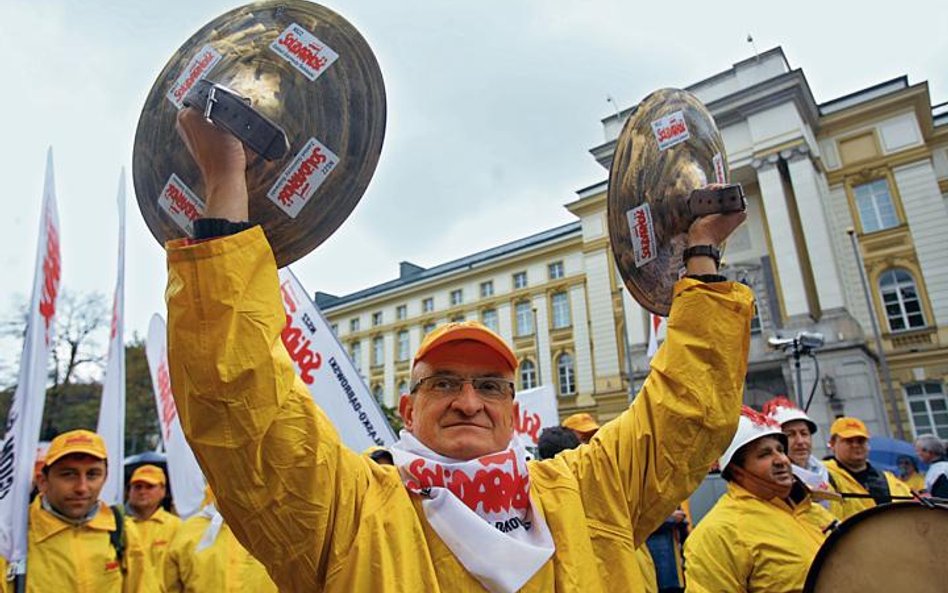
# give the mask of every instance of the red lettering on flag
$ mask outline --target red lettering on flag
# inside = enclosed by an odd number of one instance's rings
[[[43,262],[43,276],[42,291],[39,306],[39,312],[44,320],[46,345],[50,345],[51,335],[51,327],[55,312],[56,301],[60,283],[61,267],[58,231],[51,219],[47,214],[46,223],[47,244]]]

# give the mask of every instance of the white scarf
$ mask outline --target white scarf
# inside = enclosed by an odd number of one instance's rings
[[[223,525],[224,521],[223,517],[217,509],[214,503],[209,503],[199,512],[199,516],[209,518],[210,522],[195,549],[195,552],[199,552],[211,546],[215,541]]]
[[[390,448],[406,489],[423,497],[422,508],[430,525],[468,572],[492,593],[509,593],[519,590],[554,554],[554,541],[545,520],[530,501],[526,451],[515,438],[505,450],[468,461],[460,461],[442,456],[429,449],[404,429],[399,442]]]
[[[812,490],[823,491],[831,491],[832,489],[829,480],[829,474],[825,465],[812,455],[808,459],[807,467],[802,467],[795,464],[791,464],[792,472],[797,477]],[[821,501],[822,506],[829,508],[829,501]]]

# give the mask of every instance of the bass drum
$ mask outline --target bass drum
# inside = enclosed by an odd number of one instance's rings
[[[828,537],[819,551],[809,571],[804,588],[804,593],[893,593],[900,592],[925,593],[941,593],[948,590],[948,562],[946,558],[946,544],[948,540],[948,508],[940,506],[930,507],[908,502],[877,506],[853,516]]]

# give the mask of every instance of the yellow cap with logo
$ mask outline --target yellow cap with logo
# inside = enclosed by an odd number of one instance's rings
[[[72,454],[84,454],[101,459],[107,459],[107,453],[104,439],[96,433],[83,429],[79,429],[60,434],[51,441],[46,453],[45,465],[50,466],[63,457]]]

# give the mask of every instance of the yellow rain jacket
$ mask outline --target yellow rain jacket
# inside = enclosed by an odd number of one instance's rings
[[[839,465],[836,459],[827,459],[824,463],[829,472],[836,490],[841,494],[849,493],[868,494],[868,492],[849,472]],[[842,521],[861,511],[877,506],[872,498],[845,498],[841,501],[831,501],[830,510]],[[892,496],[912,496],[911,491],[908,486],[893,474],[887,471],[883,471]]]
[[[155,579],[160,582],[162,575],[162,569],[166,552],[170,543],[173,539],[182,522],[180,518],[160,507],[147,519],[141,520],[128,515],[133,521],[142,539],[143,545],[148,552],[151,565],[155,575]]]
[[[295,372],[280,337],[285,320],[274,259],[260,227],[237,234],[195,244],[179,241],[168,245],[169,357],[173,390],[184,431],[218,499],[219,506],[238,539],[261,561],[282,590],[297,592],[483,591],[482,587],[463,567],[426,521],[419,497],[406,491],[395,467],[382,467],[346,448]],[[666,343],[654,358],[650,375],[630,409],[603,427],[589,444],[529,466],[532,505],[545,519],[555,541],[555,555],[521,588],[525,592],[642,590],[642,581],[634,550],[695,489],[736,431],[746,370],[753,294],[739,283],[703,283],[686,278],[677,284]]]
[[[167,551],[163,568],[164,593],[277,593],[277,588],[262,565],[241,546],[225,522],[221,527],[213,543],[200,551],[196,550],[210,523],[210,518],[202,515],[196,515],[183,522]]]
[[[826,537],[822,530],[832,524],[836,518],[820,505],[811,503],[808,496],[793,508],[781,499],[762,500],[734,482],[729,482],[727,491],[686,539],[684,548],[686,592],[692,593],[782,593],[801,592],[811,563]]]
[[[26,577],[27,593],[47,593],[60,592],[83,593],[157,593],[160,589],[136,526],[127,516],[124,522],[125,549],[124,554],[126,570],[124,580],[121,568],[116,559],[116,552],[110,541],[110,532],[115,531],[116,521],[112,509],[100,501],[100,509],[92,520],[81,526],[73,526],[41,508],[39,495],[30,505]]]

